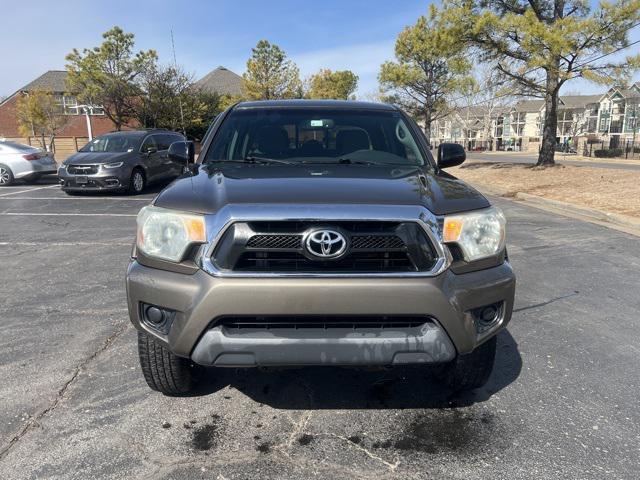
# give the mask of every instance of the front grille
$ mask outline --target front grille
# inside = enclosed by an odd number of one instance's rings
[[[348,316],[328,315],[290,315],[286,316],[234,316],[217,318],[211,326],[224,326],[225,328],[239,330],[248,329],[324,329],[347,328],[356,330],[360,328],[373,329],[384,329],[415,328],[433,321],[428,316],[392,315],[388,316],[382,315],[365,316],[355,315]]]
[[[391,236],[368,235],[366,236],[355,236],[351,237],[351,249],[383,249],[387,250],[394,249],[401,249],[405,247],[404,241],[395,235]]]
[[[274,272],[349,272],[372,273],[390,271],[405,272],[417,271],[406,252],[353,252],[337,260],[312,260],[297,252],[244,252],[235,266],[236,271]]]
[[[70,165],[66,167],[69,174],[80,175],[88,175],[97,174],[99,169],[99,165]]]
[[[301,244],[302,236],[298,235],[288,235],[285,234],[281,235],[256,235],[250,238],[247,244],[247,248],[264,249],[270,250],[273,249],[295,249],[300,248]]]
[[[361,273],[370,274],[381,273],[430,271],[436,261],[435,250],[422,228],[415,222],[337,221],[315,222],[311,221],[238,222],[232,225],[224,234],[214,250],[212,261],[220,271],[229,271],[267,273],[289,272],[312,273]],[[347,240],[348,248],[345,254],[335,259],[322,259],[307,252],[304,242],[306,232],[320,228],[333,229],[342,233]]]

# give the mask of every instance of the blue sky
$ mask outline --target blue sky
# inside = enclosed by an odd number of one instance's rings
[[[267,39],[281,46],[298,65],[304,78],[323,67],[334,69],[350,69],[360,76],[359,96],[364,97],[377,90],[377,75],[381,62],[393,57],[394,39],[404,26],[415,22],[416,18],[427,11],[429,1],[420,0],[325,0],[321,2],[280,0],[205,0],[177,2],[165,0],[143,1],[121,1],[69,0],[52,10],[50,1],[39,0],[17,1],[0,0],[0,11],[11,12],[11,19],[29,19],[12,22],[2,21],[0,36],[2,72],[0,76],[0,95],[10,94],[45,71],[51,69],[64,69],[64,56],[74,48],[94,47],[101,42],[101,33],[116,25],[136,34],[136,48],[157,50],[163,64],[171,61],[170,29],[174,31],[178,63],[198,78],[221,64],[241,75],[252,48],[261,39]],[[584,82],[568,84],[566,90],[587,93],[600,92],[603,88]]]

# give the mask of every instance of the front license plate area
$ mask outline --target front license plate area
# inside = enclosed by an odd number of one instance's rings
[[[76,183],[82,185],[86,185],[88,182],[88,177],[86,176],[77,176],[75,179]]]

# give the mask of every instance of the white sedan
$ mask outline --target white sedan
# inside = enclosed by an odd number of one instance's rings
[[[0,187],[11,185],[16,180],[20,179],[29,182],[36,182],[43,174],[55,174],[57,171],[57,165],[52,156],[38,148],[14,142],[0,140]]]

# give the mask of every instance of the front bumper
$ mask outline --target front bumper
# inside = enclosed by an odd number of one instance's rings
[[[126,282],[130,318],[135,327],[154,336],[174,353],[200,364],[226,366],[343,364],[348,365],[387,365],[397,363],[433,363],[451,360],[458,354],[469,353],[478,345],[495,334],[509,322],[514,303],[515,277],[508,262],[494,268],[458,275],[449,270],[433,277],[381,278],[230,278],[212,276],[201,270],[189,275],[146,267],[134,260],[129,265]],[[279,316],[283,315],[318,316],[388,316],[417,315],[432,319],[419,327],[384,330],[302,329],[244,330],[236,332],[219,323],[219,319],[229,316]],[[169,332],[165,335],[154,330],[142,321],[141,304],[154,305],[176,312]],[[489,330],[479,334],[472,314],[472,310],[494,303],[502,304],[499,321]]]
[[[115,169],[115,171],[101,170],[96,174],[86,175],[76,175],[67,173],[65,169],[58,169],[58,176],[62,190],[67,191],[92,191],[115,190],[124,188],[128,186],[130,174],[119,169]],[[86,177],[86,183],[78,183],[78,177]]]

